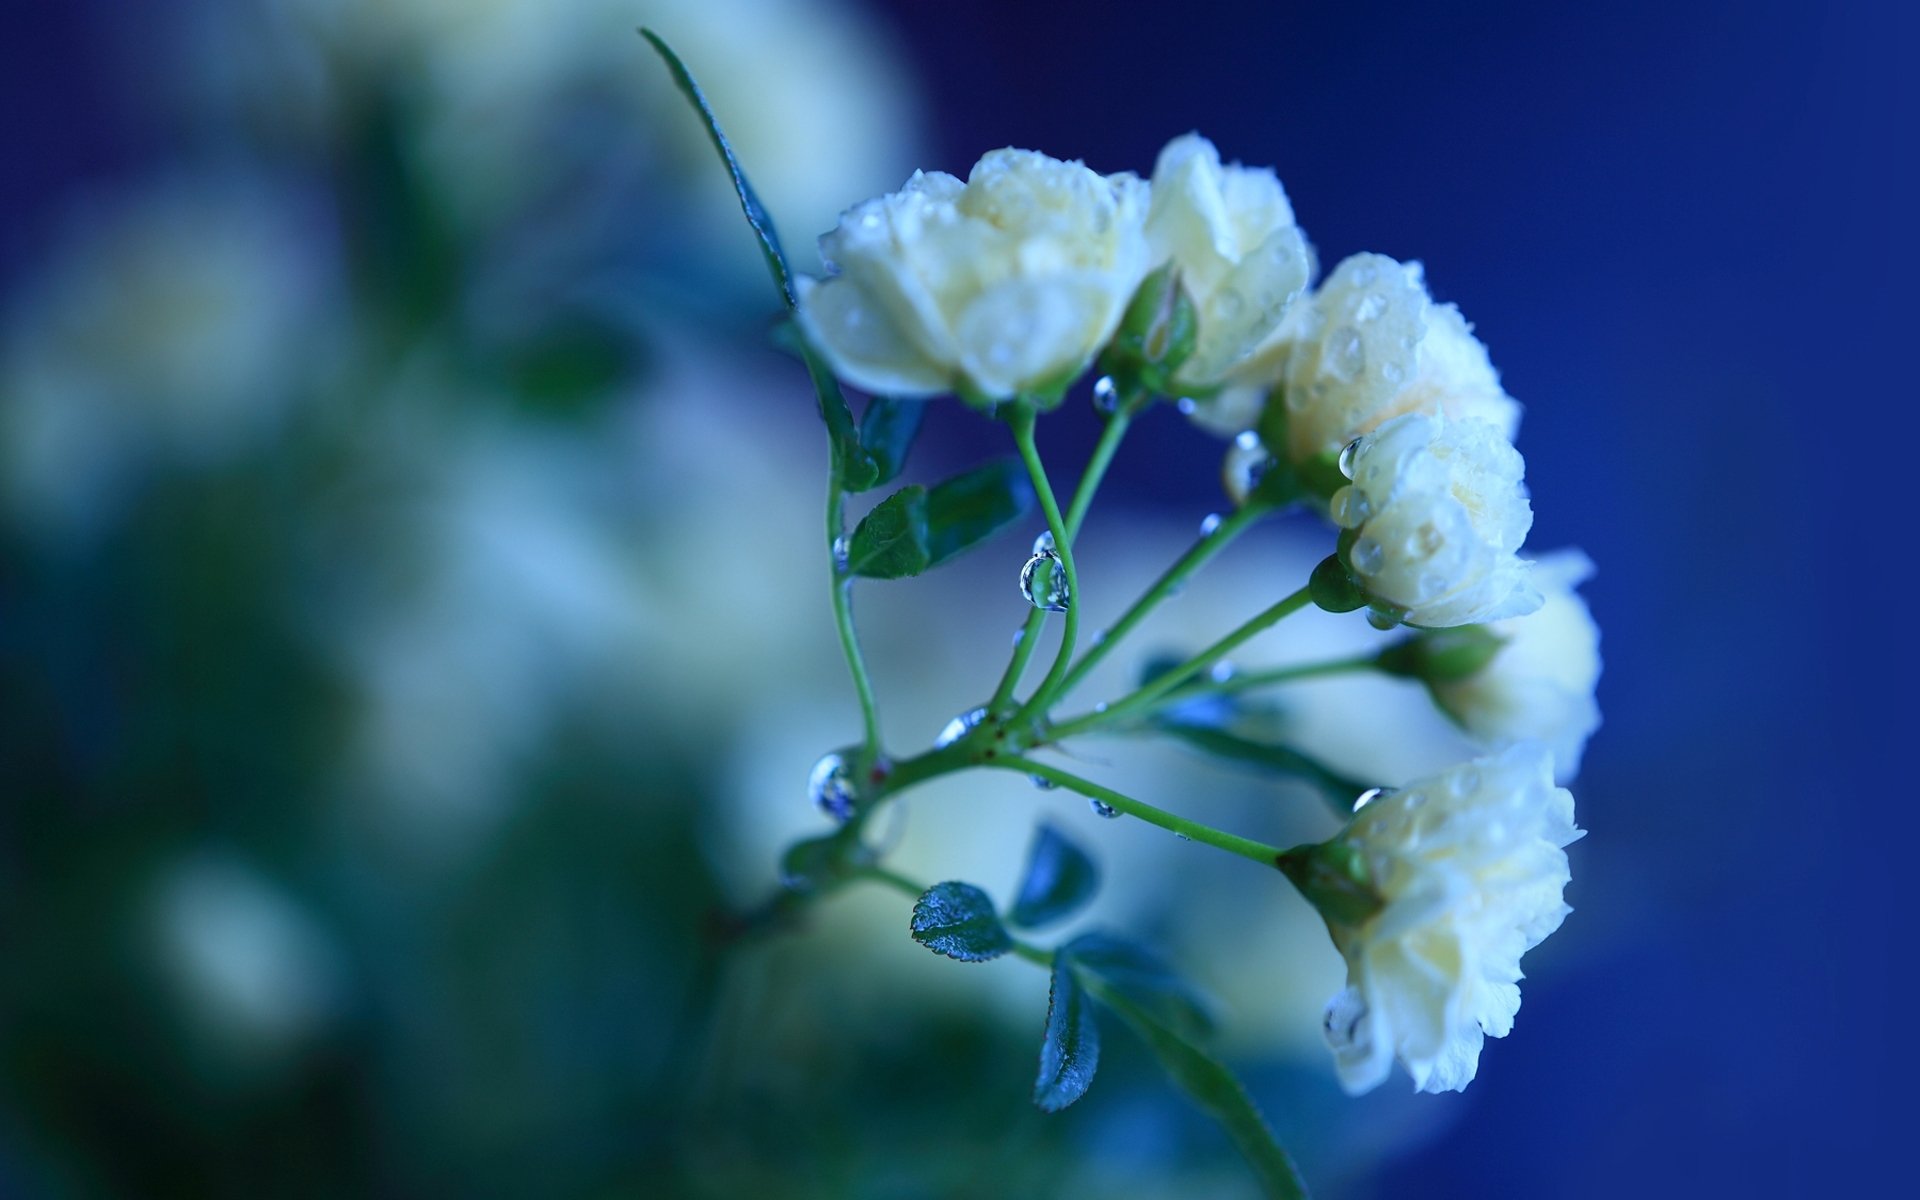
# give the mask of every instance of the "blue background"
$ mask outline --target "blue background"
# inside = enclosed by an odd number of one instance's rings
[[[1840,1195],[1897,1181],[1896,1116],[1914,1058],[1906,1033],[1914,852],[1911,655],[1914,354],[1915,9],[1903,6],[1736,3],[1102,5],[975,0],[886,9],[927,92],[936,167],[961,173],[985,149],[1012,143],[1114,169],[1144,169],[1167,137],[1198,128],[1233,158],[1276,165],[1325,264],[1363,249],[1423,260],[1436,295],[1460,303],[1527,412],[1523,432],[1540,546],[1581,545],[1601,566],[1587,593],[1605,632],[1604,729],[1587,759],[1568,937],[1583,943],[1548,985],[1527,990],[1524,1039],[1559,1052],[1508,1055],[1458,1100],[1464,1114],[1449,1135],[1392,1163],[1378,1187],[1387,1196]],[[0,86],[0,271],[18,272],[76,191],[163,162],[180,148],[145,119],[121,51],[101,51],[115,5],[20,5],[10,14]],[[1214,442],[1184,433],[1122,454],[1115,478],[1182,511],[1210,503]],[[993,435],[949,408],[935,413],[930,443],[961,462]],[[1069,456],[1092,446],[1094,417],[1075,404],[1046,433]]]

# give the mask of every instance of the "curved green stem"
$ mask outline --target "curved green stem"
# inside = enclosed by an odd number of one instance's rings
[[[1200,652],[1131,694],[1104,708],[1056,726],[1050,732],[1050,740],[1058,740],[1103,724],[1131,718],[1151,708],[1167,695],[1224,656],[1289,615],[1307,606],[1311,601],[1309,588],[1303,587],[1254,617]]]
[[[851,609],[851,590],[853,579],[840,561],[836,545],[843,531],[843,492],[837,480],[830,487],[826,522],[832,584],[832,602],[836,627],[858,698],[864,728],[861,769],[862,774],[881,754],[880,726],[872,685],[854,626]]]
[[[1131,423],[1133,413],[1124,405],[1110,416],[1068,508],[1064,519],[1068,543],[1076,538],[1107,470]],[[1013,655],[987,707],[991,713],[1004,711],[1009,704],[1035,648],[1046,617],[1046,609],[1034,609],[1020,631]]]
[[[1213,846],[1271,867],[1276,865],[1281,850],[1277,847],[1235,835],[1169,812],[1037,760],[1011,756],[987,762],[983,766],[1019,771],[1043,778],[1123,812],[1197,842]]]
[[[1035,414],[1031,405],[1021,404],[1011,420],[1015,440],[1043,510],[1066,581],[1067,603],[1061,640],[1054,664],[1035,692],[1021,708],[1019,716],[1043,711],[1070,664],[1077,637],[1081,599],[1071,535],[1059,508],[1034,439]]]
[[[1211,695],[1232,694],[1311,679],[1375,669],[1379,664],[1374,653],[1352,657],[1299,664],[1263,670],[1237,673],[1221,681],[1208,680],[1188,686],[1162,697],[1162,702],[1171,704]]]
[[[1178,591],[1181,585],[1237,537],[1270,511],[1262,506],[1250,505],[1238,509],[1202,538],[1165,571],[1148,590],[1111,626],[1097,635],[1092,645],[1066,675],[1059,688],[1058,697],[1069,693],[1135,628],[1164,600]]]

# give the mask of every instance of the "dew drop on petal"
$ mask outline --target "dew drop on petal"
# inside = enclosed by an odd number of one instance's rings
[[[935,739],[934,744],[935,749],[948,747],[958,741],[983,721],[988,713],[983,705],[964,712],[951,719]]]
[[[1345,446],[1338,457],[1338,468],[1341,474],[1350,481],[1354,478],[1354,461],[1362,443],[1362,439],[1356,438]]]
[[[1375,787],[1360,794],[1353,803],[1352,811],[1358,813],[1374,801],[1385,795],[1390,794],[1390,789]]]
[[[1363,575],[1371,575],[1379,572],[1384,564],[1384,549],[1378,540],[1370,537],[1360,537],[1352,546],[1349,556],[1353,569]]]
[[[808,782],[809,801],[820,811],[836,822],[845,823],[854,813],[856,792],[854,784],[852,763],[855,753],[852,748],[825,754],[815,763],[810,772]]]

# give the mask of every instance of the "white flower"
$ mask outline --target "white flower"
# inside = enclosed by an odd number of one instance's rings
[[[1585,743],[1602,722],[1594,694],[1602,666],[1599,650],[1599,630],[1575,588],[1593,574],[1593,563],[1574,549],[1548,555],[1535,562],[1531,577],[1545,596],[1541,609],[1527,616],[1495,622],[1490,629],[1507,641],[1483,669],[1463,679],[1434,681],[1430,686],[1436,700],[1477,742],[1496,747],[1528,739],[1546,743],[1554,753],[1557,781],[1565,783],[1577,775]]]
[[[1358,254],[1341,262],[1309,299],[1290,307],[1272,354],[1269,379],[1277,376],[1286,413],[1287,446],[1274,448],[1296,461],[1338,451],[1393,417],[1408,413],[1439,413],[1488,421],[1511,442],[1518,429],[1521,407],[1504,392],[1486,351],[1454,304],[1435,304],[1428,295],[1419,263],[1402,264],[1379,254]]]
[[[1334,494],[1330,507],[1335,521],[1358,534],[1347,555],[1350,567],[1372,600],[1401,609],[1408,624],[1444,628],[1521,615],[1539,609],[1542,599],[1527,578],[1530,564],[1516,557],[1533,520],[1523,481],[1524,461],[1498,428],[1479,420],[1450,420],[1439,413],[1397,416],[1360,440],[1350,461],[1352,484]]]
[[[957,391],[974,400],[1002,400],[1024,393],[1057,389],[1081,373],[1110,337],[1151,263],[1144,229],[1149,187],[1133,175],[1102,176],[1075,162],[1062,162],[1031,151],[1005,149],[983,156],[966,182],[942,173],[916,173],[901,191],[863,203],[843,216],[837,229],[821,239],[822,256],[839,272],[821,281],[799,280],[800,320],[839,375],[864,389],[897,396],[927,396]]]
[[[1178,372],[1177,382],[1185,389],[1202,390],[1218,386],[1274,334],[1288,305],[1304,290],[1311,274],[1311,254],[1278,178],[1271,169],[1250,169],[1236,163],[1223,166],[1214,144],[1195,133],[1174,139],[1161,151],[1152,176],[1152,200],[1146,227],[1157,263],[1171,261],[1196,309],[1197,343],[1191,356]]]
[[[1544,745],[1528,743],[1410,784],[1365,805],[1338,841],[1360,854],[1385,905],[1358,927],[1328,923],[1348,966],[1348,985],[1327,1007],[1325,1026],[1342,1084],[1353,1095],[1383,1083],[1396,1056],[1422,1092],[1461,1090],[1474,1078],[1484,1036],[1505,1037],[1520,1005],[1520,957],[1557,929],[1570,909],[1561,898],[1570,873],[1564,847],[1585,834],[1574,826],[1573,797],[1551,781],[1552,757]]]

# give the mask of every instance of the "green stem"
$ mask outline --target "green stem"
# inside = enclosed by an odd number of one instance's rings
[[[1068,508],[1065,524],[1069,542],[1076,538],[1103,478],[1132,420],[1132,411],[1124,405],[1110,416]],[[1007,708],[1037,644],[1037,640],[1046,618],[1046,609],[1034,609],[1021,629],[1013,655],[987,707],[991,713],[1003,712]]]
[[[1161,575],[1157,581],[1111,626],[1097,635],[1092,645],[1063,679],[1056,698],[1067,695],[1135,628],[1164,600],[1178,591],[1182,584],[1243,532],[1269,511],[1263,507],[1250,505],[1238,509],[1197,542]]]
[[[1286,617],[1311,603],[1309,588],[1303,587],[1262,612],[1200,652],[1136,691],[1105,708],[1053,727],[1048,739],[1056,741],[1101,725],[1132,718],[1150,709],[1164,697],[1224,656]]]
[[[1183,688],[1162,698],[1165,703],[1175,703],[1217,694],[1230,694],[1329,676],[1375,669],[1378,665],[1375,655],[1368,654],[1347,658],[1321,661],[1257,671],[1237,673],[1222,681],[1207,681]]]
[[[1018,771],[1045,779],[1125,813],[1194,841],[1213,846],[1271,867],[1276,865],[1279,848],[1235,835],[1169,812],[1037,760],[1010,755],[987,762],[983,766]]]
[[[854,626],[851,609],[851,591],[853,579],[841,562],[836,545],[843,531],[843,492],[837,479],[830,486],[826,522],[832,584],[832,604],[838,634],[858,698],[864,730],[860,769],[862,776],[881,753],[880,727],[872,685]]]
[[[1081,600],[1071,534],[1061,513],[1034,440],[1035,412],[1031,406],[1023,403],[1017,407],[1011,422],[1015,440],[1043,510],[1066,581],[1067,603],[1061,640],[1054,664],[1035,692],[1022,707],[1016,718],[1045,710],[1054,690],[1069,668],[1077,637]]]

